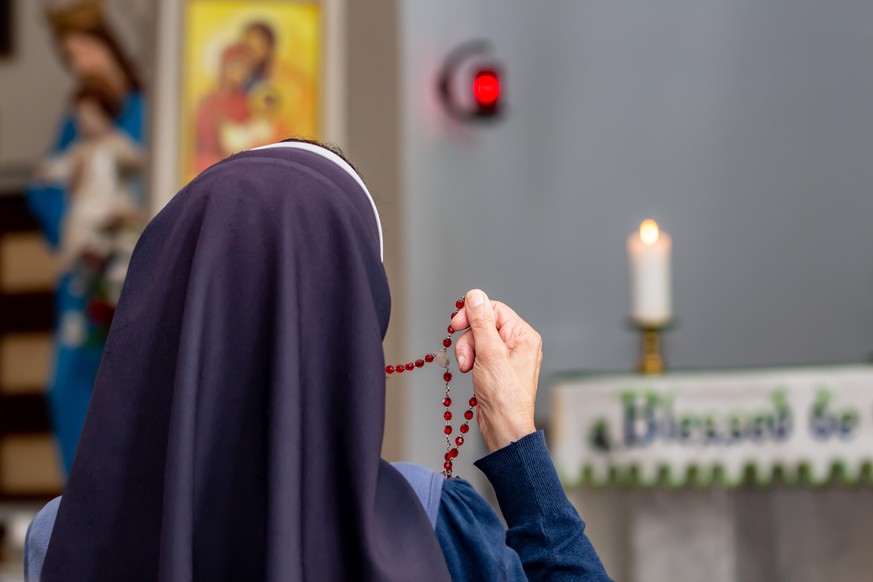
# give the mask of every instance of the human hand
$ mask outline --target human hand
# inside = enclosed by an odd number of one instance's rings
[[[510,308],[501,302],[491,301],[481,290],[475,289],[467,293],[464,307],[460,309],[450,323],[455,330],[467,330],[457,341],[455,349],[459,369],[462,373],[473,372],[473,387],[478,402],[477,420],[489,451],[493,452],[535,431],[534,417],[535,401],[542,358],[542,341],[540,335]]]

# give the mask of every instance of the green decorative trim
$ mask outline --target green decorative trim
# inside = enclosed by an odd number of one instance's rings
[[[798,487],[823,487],[836,485],[848,487],[873,486],[873,457],[856,466],[848,465],[842,460],[833,460],[823,478],[814,478],[809,461],[805,461],[792,465],[776,462],[769,466],[764,466],[751,462],[745,463],[738,477],[730,475],[721,463],[705,466],[693,464],[681,469],[662,464],[656,469],[654,478],[647,479],[643,474],[640,466],[636,463],[621,467],[609,465],[605,475],[597,476],[594,467],[587,465],[582,467],[576,480],[571,479],[563,472],[558,473],[566,489],[644,488],[649,489],[711,488],[716,487],[731,489],[750,486],[765,488],[777,486]]]

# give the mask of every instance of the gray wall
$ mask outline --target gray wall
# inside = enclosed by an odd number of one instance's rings
[[[654,217],[673,237],[677,329],[667,337],[668,358],[674,367],[699,368],[863,361],[873,350],[873,21],[873,4],[858,1],[800,2],[793,0],[608,0],[529,2],[522,0],[446,0],[440,3],[409,1],[402,3],[402,136],[407,309],[407,355],[432,349],[441,337],[453,299],[475,285],[516,307],[544,336],[545,356],[539,415],[548,418],[547,376],[563,370],[629,370],[635,363],[637,337],[626,328],[629,298],[625,240],[643,218]],[[433,95],[440,60],[459,42],[479,37],[491,40],[504,67],[508,115],[496,127],[462,127],[446,118]],[[413,459],[435,467],[439,458],[440,388],[437,375],[413,377],[409,410],[416,430],[411,434]]]
[[[385,263],[392,295],[392,317],[384,345],[385,352],[399,357],[405,350],[403,318],[407,296],[404,289],[403,269],[404,249],[402,236],[403,204],[400,188],[399,127],[398,104],[400,97],[398,87],[399,62],[398,47],[400,34],[398,5],[396,1],[364,2],[349,1],[345,6],[346,54],[344,103],[346,107],[345,118],[347,122],[343,147],[364,177],[378,205],[383,228]],[[406,433],[413,428],[406,414],[408,388],[405,377],[395,377],[387,383],[386,422],[382,454],[388,460],[404,460],[407,456]]]
[[[58,123],[70,89],[70,81],[64,72],[56,53],[54,44],[43,16],[42,3],[31,0],[14,0],[13,9],[14,21],[13,25],[14,55],[0,61],[0,167],[7,165],[30,165],[47,151],[55,138]]]

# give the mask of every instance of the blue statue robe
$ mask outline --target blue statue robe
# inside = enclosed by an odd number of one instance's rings
[[[98,368],[102,357],[104,345],[103,341],[81,342],[80,337],[93,337],[93,327],[85,313],[88,297],[74,271],[61,274],[56,292],[57,315],[54,344],[55,356],[48,397],[54,431],[60,446],[64,467],[69,473],[84,422]],[[26,194],[29,208],[36,217],[50,246],[55,249],[59,246],[62,225],[67,206],[67,192],[61,185],[31,185]],[[128,96],[117,122],[119,129],[127,133],[136,143],[143,144],[145,135],[145,106],[143,96],[138,92],[132,92]],[[79,138],[72,115],[68,114],[62,122],[60,133],[52,153],[56,154],[65,150]]]

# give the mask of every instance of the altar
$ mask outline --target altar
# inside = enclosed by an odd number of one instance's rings
[[[713,372],[679,372],[660,375],[612,375],[566,374],[554,378],[551,447],[555,463],[571,498],[588,524],[592,539],[615,579],[630,582],[690,581],[733,582],[858,580],[857,572],[873,572],[873,383],[873,366],[836,366]]]

